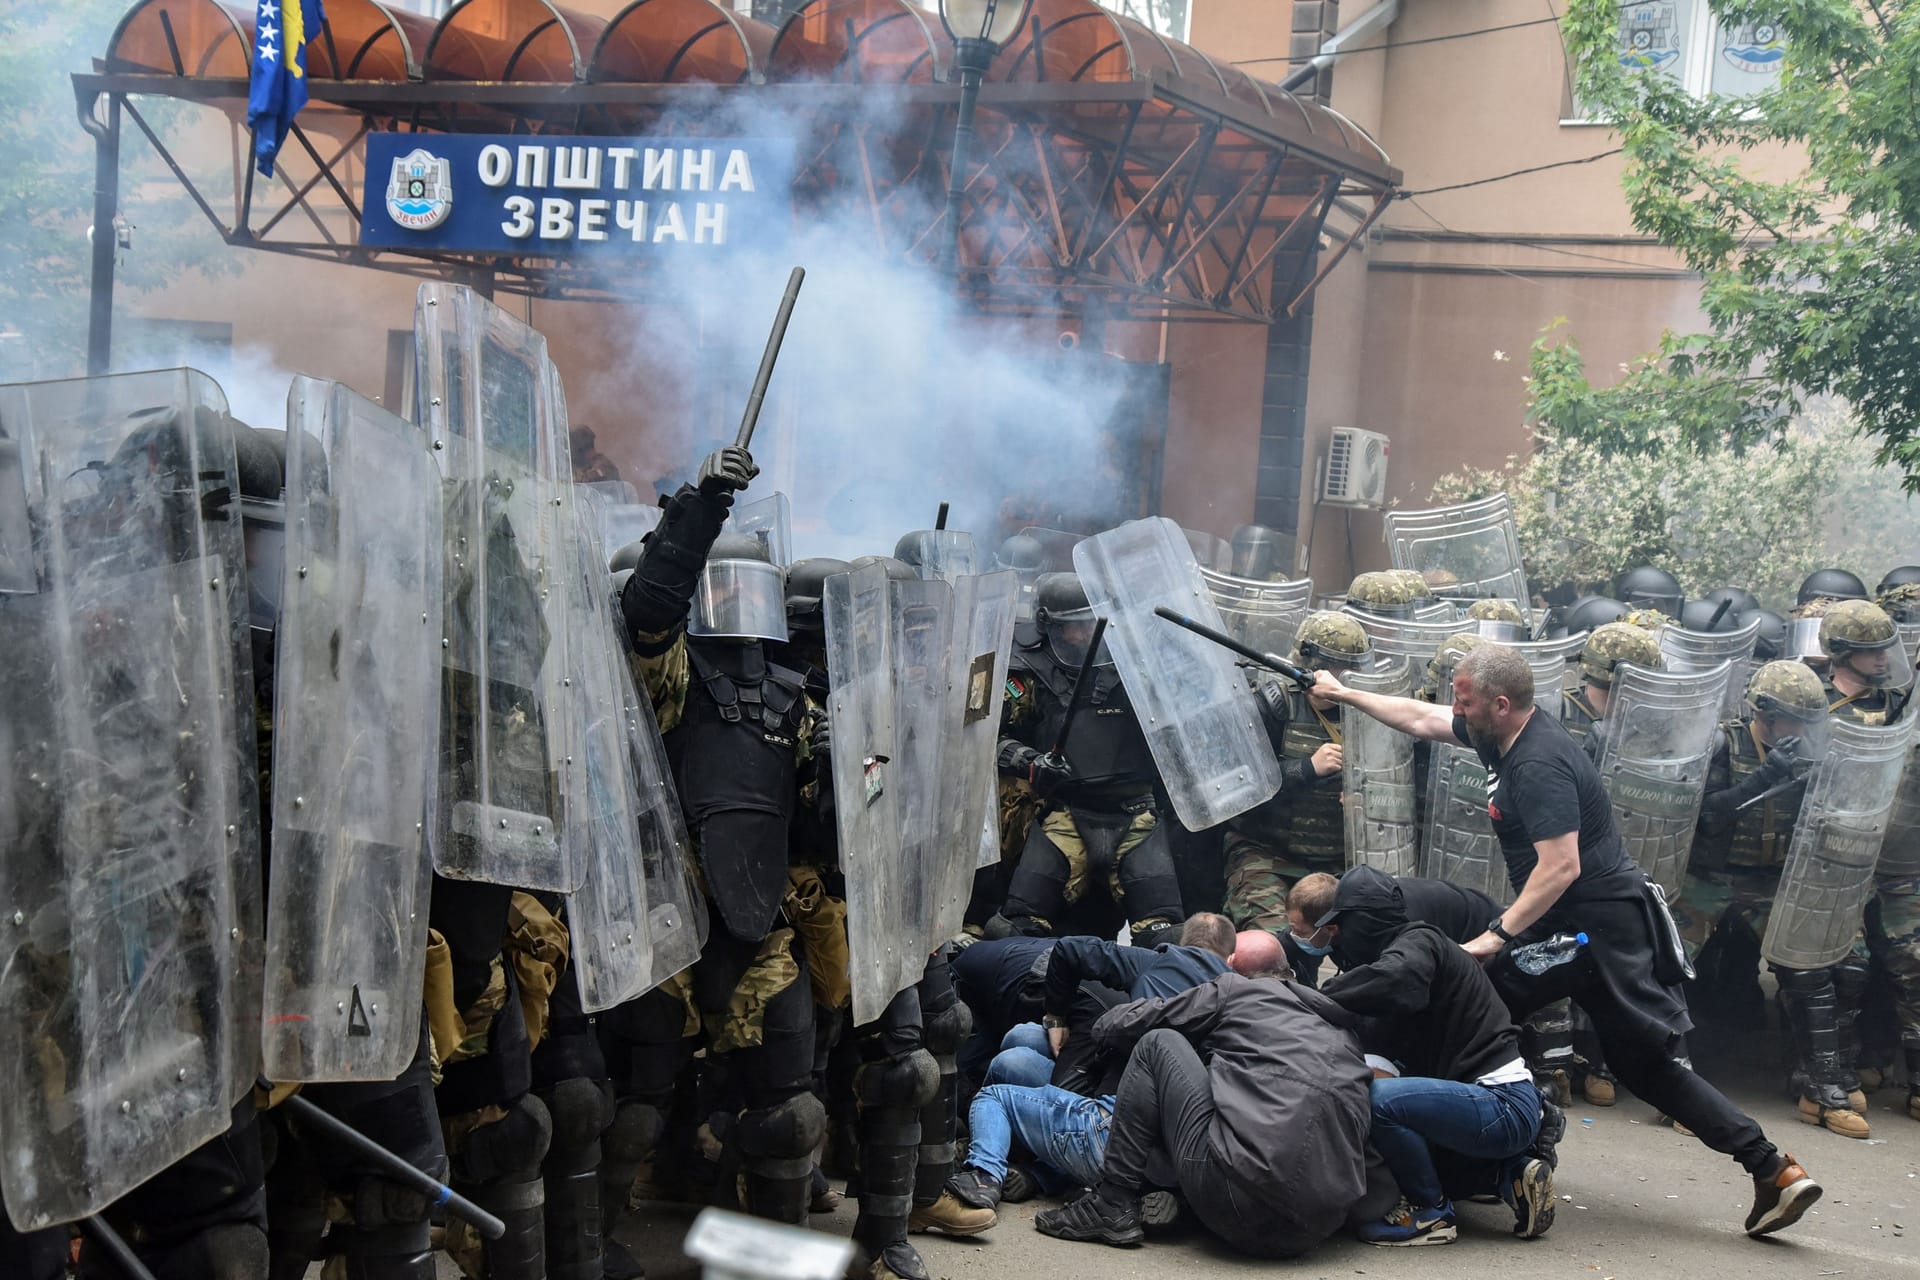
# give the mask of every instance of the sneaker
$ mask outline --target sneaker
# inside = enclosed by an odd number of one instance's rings
[[[1120,1247],[1138,1246],[1144,1239],[1141,1205],[1137,1199],[1119,1203],[1107,1200],[1098,1191],[1090,1191],[1069,1205],[1037,1214],[1034,1226],[1043,1234],[1064,1240],[1098,1242]]]
[[[1822,1196],[1823,1189],[1792,1156],[1782,1153],[1782,1168],[1774,1176],[1755,1176],[1755,1205],[1746,1219],[1745,1230],[1748,1235],[1756,1237],[1767,1235],[1792,1225]]]
[[[978,1169],[964,1168],[949,1179],[945,1189],[964,1204],[973,1208],[992,1210],[996,1208],[1003,1195],[1003,1183]]]
[[[1032,1174],[1022,1166],[1010,1164],[1001,1185],[1000,1198],[1005,1203],[1022,1203],[1032,1199],[1038,1192],[1038,1186]]]
[[[1144,1193],[1141,1199],[1141,1218],[1144,1227],[1151,1229],[1163,1229],[1175,1225],[1180,1219],[1182,1208],[1180,1200],[1174,1192],[1166,1190],[1155,1190]]]
[[[1821,1127],[1845,1137],[1863,1139],[1870,1137],[1870,1125],[1864,1115],[1848,1106],[1832,1106],[1832,1102],[1845,1100],[1840,1097],[1818,1100],[1803,1095],[1797,1101],[1797,1116],[1802,1123]]]
[[[1412,1206],[1403,1199],[1385,1218],[1368,1223],[1359,1230],[1359,1238],[1369,1244],[1383,1246],[1409,1246],[1452,1243],[1458,1235],[1453,1207],[1449,1201],[1433,1208]]]
[[[1532,1239],[1543,1235],[1553,1224],[1555,1209],[1553,1167],[1542,1158],[1527,1160],[1509,1186],[1509,1202],[1515,1213],[1514,1235],[1523,1239]]]
[[[976,1235],[994,1226],[998,1216],[992,1208],[981,1208],[962,1203],[950,1190],[943,1190],[938,1199],[931,1204],[914,1207],[909,1218],[908,1231],[922,1233],[932,1232],[958,1237]]]
[[[1553,1101],[1543,1095],[1541,1120],[1538,1133],[1532,1150],[1534,1155],[1548,1164],[1550,1168],[1557,1168],[1557,1144],[1565,1138],[1567,1122],[1564,1110]]]

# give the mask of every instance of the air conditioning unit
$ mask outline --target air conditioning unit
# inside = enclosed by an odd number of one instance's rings
[[[1387,466],[1391,440],[1382,434],[1349,427],[1338,427],[1333,430],[1330,446],[1323,460],[1319,500],[1324,504],[1366,509],[1377,509],[1385,505],[1387,494]]]

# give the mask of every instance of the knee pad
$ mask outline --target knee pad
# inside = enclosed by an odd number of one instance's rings
[[[984,940],[995,941],[1015,936],[1016,928],[1006,915],[996,911],[986,922],[983,927]]]
[[[972,1014],[968,1006],[956,1000],[952,1005],[936,1012],[928,1012],[925,1016],[925,1042],[927,1050],[938,1056],[945,1057],[954,1054],[972,1031]]]
[[[457,1153],[451,1153],[451,1163],[456,1178],[462,1182],[489,1183],[511,1174],[532,1174],[545,1158],[552,1141],[552,1122],[547,1107],[535,1096],[528,1094],[521,1097],[500,1121],[480,1127],[469,1134]]]
[[[641,1164],[651,1156],[665,1126],[665,1115],[659,1108],[642,1103],[622,1102],[616,1109],[612,1123],[603,1136],[603,1151],[608,1162]]]
[[[1826,969],[1791,969],[1776,965],[1773,969],[1782,996],[1790,1002],[1803,1001],[1831,995],[1835,985],[1833,971]]]
[[[1857,1008],[1864,1000],[1871,976],[1871,969],[1868,961],[1864,958],[1848,954],[1829,970],[1838,997],[1843,1006]]]
[[[787,1176],[791,1170],[775,1166],[806,1164],[798,1173],[810,1174],[812,1153],[826,1133],[826,1117],[824,1107],[812,1093],[800,1093],[776,1105],[744,1112],[734,1127],[734,1136],[747,1167],[778,1176]]]
[[[931,1052],[921,1049],[897,1058],[862,1065],[855,1073],[855,1094],[863,1107],[905,1108],[916,1109],[933,1100],[939,1089],[940,1069]]]
[[[581,1151],[598,1142],[608,1123],[608,1102],[606,1092],[598,1081],[583,1078],[561,1080],[545,1093],[543,1100],[550,1114],[552,1152]]]

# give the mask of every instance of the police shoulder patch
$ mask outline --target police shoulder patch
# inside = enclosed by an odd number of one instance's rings
[[[1022,677],[1010,674],[1007,678],[1005,688],[1006,697],[1010,699],[1019,699],[1026,696],[1028,689],[1028,685]]]

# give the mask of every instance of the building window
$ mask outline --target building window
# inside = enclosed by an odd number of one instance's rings
[[[1784,53],[1784,36],[1777,24],[1761,22],[1724,26],[1704,0],[1640,0],[1621,8],[1619,62],[1629,70],[1664,75],[1693,94],[1746,98],[1769,90],[1777,84]],[[1596,123],[1594,115],[1575,100],[1569,123]]]

